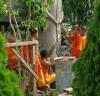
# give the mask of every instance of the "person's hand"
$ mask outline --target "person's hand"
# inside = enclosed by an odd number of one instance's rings
[[[65,36],[67,33],[66,31],[63,32]]]

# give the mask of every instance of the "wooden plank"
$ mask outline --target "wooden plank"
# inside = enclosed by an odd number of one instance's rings
[[[55,56],[54,61],[61,60],[75,60],[77,58],[73,56],[62,56],[60,57],[56,57]]]
[[[39,42],[35,41],[26,41],[22,42],[18,42],[10,43],[6,43],[6,47],[14,47],[27,45],[35,45]]]
[[[60,56],[62,57],[58,57],[54,58],[53,62],[54,66],[56,64],[60,64],[65,62],[69,60],[75,60],[77,59],[73,56]]]

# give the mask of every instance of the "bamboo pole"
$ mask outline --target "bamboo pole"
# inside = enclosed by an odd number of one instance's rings
[[[22,40],[21,35],[18,24],[17,20],[14,13],[12,8],[10,8],[15,22],[17,31],[18,31],[18,36],[21,41],[21,38]]]
[[[9,21],[11,28],[12,28],[15,39],[16,39],[16,33],[12,23],[11,17],[12,18],[11,12],[10,8],[11,10],[11,0],[9,0]]]
[[[12,28],[15,39],[16,39],[16,35],[15,30],[12,23],[11,18],[11,14],[9,12],[9,21],[11,28]]]
[[[37,78],[33,78],[33,96],[36,96],[37,92],[36,79]],[[32,63],[33,67],[33,71],[34,70],[36,69],[35,62],[35,46],[32,46],[32,52],[33,56],[32,61],[33,59],[33,65]]]
[[[33,72],[35,71],[31,69],[29,65],[29,64],[26,63],[26,62],[19,54],[13,47],[12,49],[13,51],[16,55],[21,61],[22,63],[28,70],[35,78],[36,80],[40,80],[39,79],[35,72]]]
[[[35,41],[34,42],[32,41],[26,41],[22,42],[18,42],[10,43],[6,43],[5,47],[15,47],[27,45],[35,45],[39,42]]]
[[[14,37],[15,37],[15,41],[19,40],[17,38],[15,29],[12,23],[12,10],[11,9],[12,5],[12,1],[10,0],[9,1],[9,19],[10,25],[12,29]],[[19,75],[18,73],[19,76],[19,80],[20,78],[19,82],[21,87],[21,70],[19,70]],[[18,66],[20,69],[20,61],[18,59]],[[16,47],[16,48],[18,51],[20,50]]]

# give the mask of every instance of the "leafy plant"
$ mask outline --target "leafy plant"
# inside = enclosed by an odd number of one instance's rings
[[[18,80],[16,75],[14,74],[16,73],[10,72],[7,68],[7,57],[5,51],[5,47],[4,42],[5,44],[5,39],[3,38],[1,34],[0,35],[0,96],[24,96],[24,95],[20,89],[17,83]]]
[[[87,36],[87,45],[80,57],[73,66],[73,70],[75,75],[75,80],[74,78],[73,85],[74,91],[73,96],[100,96],[100,73],[99,75],[100,71],[100,61],[99,63],[100,57],[100,42],[99,44],[100,40],[100,10],[99,12],[100,8],[100,1],[98,0],[97,1],[94,13],[94,15],[91,21],[91,24],[90,24]]]
[[[7,13],[7,6],[5,2],[3,1],[5,0],[0,0],[0,15],[3,15]]]
[[[96,0],[62,0],[63,2],[63,7],[65,18],[65,22],[69,22],[68,21],[72,24],[86,25],[89,21],[89,18],[92,16],[93,12],[94,4]]]
[[[22,18],[22,20],[24,16],[24,21],[22,21],[21,26],[23,27],[25,27],[29,26],[31,30],[35,28],[40,28],[38,29],[42,28],[46,28],[46,24],[45,11],[47,7],[46,8],[46,4],[40,2],[42,1],[39,0],[23,0],[19,2],[21,3],[20,4],[19,7],[20,5],[19,10],[19,16],[23,17]]]

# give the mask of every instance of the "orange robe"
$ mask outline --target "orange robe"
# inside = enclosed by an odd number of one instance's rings
[[[36,54],[35,57],[36,70],[36,73],[39,79],[37,82],[38,87],[43,87],[47,85],[45,81],[45,79],[41,65],[39,56]]]
[[[29,59],[29,64],[32,64],[32,52],[31,48],[27,46],[23,46],[22,51],[22,55],[23,55],[25,62],[27,59],[27,55]]]
[[[50,66],[48,65],[43,64],[42,59],[41,62],[43,73],[46,85],[47,84],[49,84],[53,83],[56,79],[56,74],[55,73],[49,74]]]
[[[36,64],[35,69],[36,73],[39,79],[37,82],[38,87],[41,87],[46,86],[45,80],[44,77],[43,72],[41,67],[40,58],[38,54],[37,47],[35,47],[35,59],[34,57],[35,61],[35,66]],[[23,50],[23,55],[25,60],[27,57],[27,49],[28,51],[28,55],[30,60],[29,61],[30,64],[32,64],[32,58],[33,60],[32,55],[32,49],[30,47],[26,46],[24,46],[22,50]]]
[[[17,57],[11,48],[7,48],[4,50],[6,50],[8,57],[8,66],[11,67],[15,67],[18,63]]]
[[[55,81],[56,75],[54,74],[48,74],[49,67],[47,66],[46,66],[43,68],[41,64],[41,61],[38,50],[37,48],[39,47],[35,46],[35,66],[36,64],[35,69],[36,73],[39,79],[37,82],[37,85],[40,89],[40,87],[44,87],[48,85],[46,84],[50,84]],[[28,50],[29,54],[28,53],[30,60],[30,64],[32,64],[32,50],[29,46]],[[27,54],[26,51],[27,53],[26,49],[27,51],[26,47],[28,46],[24,46],[23,49],[23,54],[25,57],[23,58],[26,58]]]
[[[78,48],[80,40],[80,33],[76,33],[73,35],[69,37],[71,38],[68,38],[72,41],[71,52],[71,56],[79,57],[80,54],[80,50]]]
[[[80,42],[79,43],[78,49],[82,52],[82,51],[85,47],[86,45],[86,36],[81,36],[79,39]]]
[[[41,66],[40,57],[39,57],[37,49],[36,50],[37,46],[35,49],[35,66],[36,64],[35,69],[36,73],[39,79],[37,82],[38,87],[43,87],[48,85],[46,84],[51,84],[55,79],[51,77],[55,77],[55,74],[49,75],[47,73],[49,72],[46,70],[45,74],[46,72],[46,74],[45,75],[44,72],[44,71]],[[14,67],[18,64],[18,60],[17,57],[11,48],[6,48],[6,50],[8,57],[8,62],[9,66],[14,66]],[[32,55],[32,49],[31,48],[27,46],[23,46],[22,51],[23,56],[26,61],[27,57],[28,54],[29,59],[29,64],[32,64],[33,63],[32,60],[33,62],[32,58],[33,60]],[[46,75],[47,74],[48,75],[48,78],[45,77]]]

